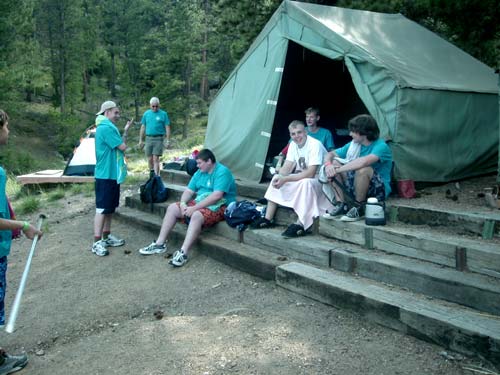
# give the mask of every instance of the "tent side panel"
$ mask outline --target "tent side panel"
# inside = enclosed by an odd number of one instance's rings
[[[391,145],[394,154],[396,178],[401,179],[412,179],[418,181],[445,182],[495,172],[498,160],[497,156],[499,142],[498,135],[498,104],[496,95],[472,93],[426,90],[402,89],[400,93],[400,105],[397,135]]]
[[[210,106],[208,124],[205,141],[205,146],[213,151],[219,161],[228,166],[236,177],[254,181],[260,181],[262,175],[270,139],[282,75],[288,42],[281,34],[280,29],[275,27],[239,68],[224,86]]]
[[[381,138],[388,139],[394,138],[397,130],[396,126],[398,105],[397,100],[397,90],[394,81],[387,75],[385,70],[366,62],[356,62],[346,56],[345,61],[352,78],[356,91],[370,113],[376,120],[380,130],[380,134]]]

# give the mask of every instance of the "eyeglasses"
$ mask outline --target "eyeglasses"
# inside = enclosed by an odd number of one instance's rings
[[[158,105],[151,105],[152,108],[158,108]]]

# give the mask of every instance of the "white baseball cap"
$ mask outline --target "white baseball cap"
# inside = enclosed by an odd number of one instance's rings
[[[95,114],[97,115],[101,115],[107,110],[117,107],[116,103],[112,101],[104,101],[106,102],[102,103],[100,111],[97,113]]]

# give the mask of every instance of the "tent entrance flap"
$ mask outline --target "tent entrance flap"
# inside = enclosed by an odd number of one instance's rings
[[[351,139],[346,131],[348,120],[358,114],[369,113],[356,91],[350,75],[342,60],[332,60],[305,48],[294,42],[289,41],[288,48],[281,85],[271,139],[267,157],[268,161],[277,155],[290,139],[288,129],[288,125],[294,120],[305,120],[304,110],[309,107],[317,107],[320,111],[320,118],[319,125],[330,130],[334,138],[335,146],[340,147]]]

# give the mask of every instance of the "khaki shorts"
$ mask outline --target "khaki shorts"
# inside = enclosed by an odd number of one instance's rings
[[[153,155],[162,156],[164,147],[163,143],[165,136],[146,136],[145,145],[144,150],[147,157]]]

